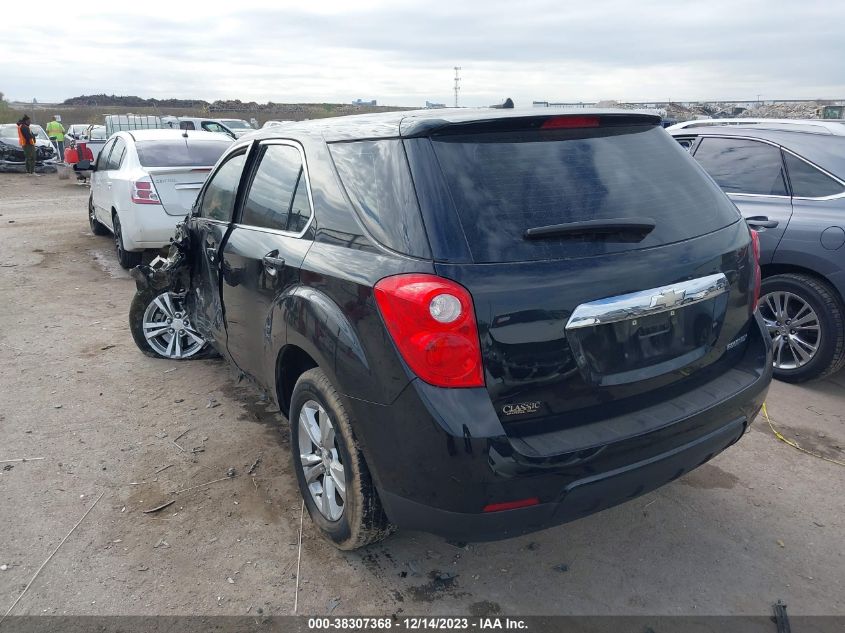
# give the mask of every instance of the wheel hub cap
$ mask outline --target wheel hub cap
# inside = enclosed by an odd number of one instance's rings
[[[819,317],[807,301],[798,295],[785,291],[775,291],[764,295],[760,298],[759,311],[765,322],[773,344],[773,363],[775,368],[784,371],[797,370],[814,359],[821,345],[821,333]]]
[[[300,412],[298,423],[298,444],[302,468],[309,494],[317,509],[327,520],[336,521],[342,517],[345,507],[346,489],[345,470],[337,445],[335,429],[328,413],[317,401],[309,400],[303,406]]]
[[[143,319],[143,329],[146,340],[156,353],[167,358],[180,359],[191,357],[203,349],[206,343],[196,330],[192,328],[184,313],[184,296],[169,292],[165,292],[155,298],[149,305],[145,311]]]

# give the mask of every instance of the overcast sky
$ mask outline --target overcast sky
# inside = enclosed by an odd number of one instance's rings
[[[533,101],[654,100],[829,98],[845,98],[845,3],[829,0],[705,1],[693,3],[677,1],[545,0],[498,1],[312,0],[236,0],[223,3],[123,2],[92,0],[77,4],[44,0],[31,12],[26,4],[13,3],[0,42],[0,89],[8,99],[55,101],[82,94],[102,93],[141,96],[293,102],[347,102],[356,98],[377,99],[379,104],[420,106],[427,100],[453,104],[453,66],[462,66],[461,105],[488,105],[511,95],[519,106]]]

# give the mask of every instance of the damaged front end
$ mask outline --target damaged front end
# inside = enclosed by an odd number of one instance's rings
[[[133,339],[140,350],[148,356],[173,360],[185,360],[189,358],[204,358],[215,352],[213,342],[207,340],[198,328],[189,305],[188,291],[191,282],[192,256],[187,220],[177,225],[167,257],[157,257],[148,265],[137,266],[129,272],[136,282],[137,291],[130,305],[129,324]]]
[[[169,291],[179,294],[184,293],[189,286],[190,278],[190,239],[186,220],[177,225],[174,238],[172,238],[167,257],[156,257],[147,265],[139,265],[130,271],[130,275],[135,280],[138,291],[153,290],[157,292]]]
[[[0,142],[0,172],[19,173],[25,173],[25,155],[22,147],[3,142]],[[38,145],[36,148],[36,158],[35,171],[40,172],[51,173],[57,171],[57,158],[56,153],[52,146]]]

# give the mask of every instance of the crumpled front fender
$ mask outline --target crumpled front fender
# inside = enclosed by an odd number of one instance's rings
[[[167,258],[157,257],[147,265],[140,265],[134,268],[130,272],[131,277],[135,280],[137,289],[141,291],[150,289],[160,291],[170,290],[176,292],[184,292],[188,287],[190,279],[190,237],[185,220],[177,225],[175,235],[172,240]]]

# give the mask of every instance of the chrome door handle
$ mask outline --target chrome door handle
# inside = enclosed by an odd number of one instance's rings
[[[774,229],[779,225],[779,221],[771,220],[765,216],[754,216],[746,218],[746,222],[749,227],[753,229]]]
[[[277,257],[278,251],[273,251],[262,258],[262,259],[265,270],[269,275],[274,276],[285,267],[285,261],[283,258]]]

